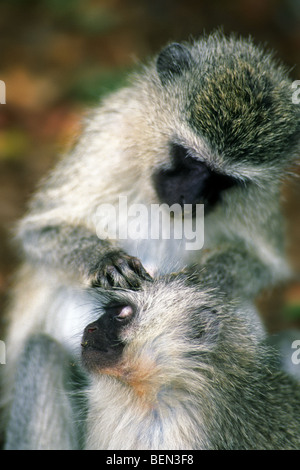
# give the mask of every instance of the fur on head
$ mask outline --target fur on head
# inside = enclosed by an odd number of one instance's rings
[[[87,445],[91,448],[115,448],[142,449],[166,449],[209,448],[214,434],[219,432],[219,415],[215,411],[215,403],[219,401],[222,394],[236,380],[236,387],[249,378],[257,359],[257,346],[255,337],[235,313],[234,305],[227,302],[226,308],[211,289],[200,289],[190,285],[188,280],[176,278],[146,283],[140,291],[98,292],[103,306],[98,320],[85,327],[82,343],[82,359],[92,378],[90,393],[90,411],[88,420],[89,436]],[[122,440],[124,432],[128,438]],[[229,405],[224,398],[224,406]]]

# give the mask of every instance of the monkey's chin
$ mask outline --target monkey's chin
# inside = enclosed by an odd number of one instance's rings
[[[102,350],[90,347],[83,344],[82,349],[81,359],[83,367],[87,369],[89,372],[96,373],[107,373],[106,370],[114,370],[119,361],[115,349],[110,349]]]

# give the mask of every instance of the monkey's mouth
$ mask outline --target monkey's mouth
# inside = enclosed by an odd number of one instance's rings
[[[118,363],[123,351],[123,346],[117,345],[110,347],[95,347],[89,343],[86,339],[83,339],[81,346],[81,353],[82,363],[85,368],[90,371],[97,371],[101,372],[103,369],[115,367]]]

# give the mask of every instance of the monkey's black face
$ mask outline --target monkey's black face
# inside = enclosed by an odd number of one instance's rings
[[[204,204],[206,214],[219,202],[224,191],[238,184],[237,180],[230,176],[218,173],[210,168],[204,163],[192,156],[192,153],[182,146],[174,143],[170,145],[171,168],[158,170],[153,176],[154,187],[161,202],[170,205],[177,203],[181,205],[190,204],[193,206],[193,213],[195,213],[195,204]]]
[[[82,348],[82,357],[83,365],[89,370],[99,370],[112,367],[116,365],[121,357],[125,345],[120,338],[121,333],[124,328],[129,325],[133,318],[135,313],[133,307],[129,305],[109,305],[105,307],[105,313],[96,321],[90,324],[85,328],[81,344]]]

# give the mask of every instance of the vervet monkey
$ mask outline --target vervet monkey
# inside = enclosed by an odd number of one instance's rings
[[[236,302],[224,299],[224,292],[207,282],[201,271],[197,283],[195,273],[192,277],[179,275],[171,280],[161,280],[145,284],[140,291],[125,290],[99,293],[103,307],[98,319],[86,326],[82,340],[82,360],[92,378],[88,393],[89,402],[86,435],[86,449],[132,450],[136,449],[157,450],[214,449],[300,449],[300,384],[283,372],[278,371],[274,351],[265,344],[263,331],[257,317]]]
[[[94,288],[90,295],[89,324],[84,327],[81,342],[81,360],[75,356],[82,368],[80,373],[84,384],[82,410],[76,408],[76,395],[72,395],[70,373],[72,369],[70,354],[59,343],[48,335],[38,333],[30,337],[20,358],[12,407],[6,435],[6,449],[166,450],[281,449],[300,449],[300,383],[278,368],[279,358],[269,344],[262,324],[255,311],[239,299],[235,301],[206,276],[206,270],[193,267],[175,275],[142,283],[140,290]]]
[[[271,56],[248,40],[224,37],[217,33],[190,44],[171,44],[137,73],[127,87],[107,97],[86,123],[85,129],[74,149],[61,161],[42,184],[30,204],[28,213],[18,225],[17,236],[23,255],[24,263],[18,274],[11,307],[3,395],[9,411],[14,388],[18,397],[23,381],[20,357],[26,352],[27,362],[41,344],[31,343],[36,334],[47,334],[51,338],[49,351],[57,341],[60,353],[71,357],[78,352],[81,334],[91,315],[93,302],[88,295],[93,287],[136,289],[149,280],[154,266],[158,274],[175,271],[192,264],[205,266],[206,274],[225,293],[230,286],[231,296],[252,299],[260,289],[272,282],[286,277],[290,273],[284,255],[284,230],[279,207],[280,182],[296,158],[300,131],[299,108],[292,103],[290,82],[284,68],[276,63]],[[97,220],[98,208],[106,204],[118,206],[121,197],[126,198],[129,207],[136,203],[148,208],[158,203],[190,205],[192,213],[197,215],[197,204],[205,203],[204,250],[187,250],[181,240],[123,239],[104,238],[107,220]],[[49,358],[46,403],[50,403],[58,389],[60,398],[58,409],[65,408],[64,423],[70,421],[74,409],[64,406],[68,401],[63,382],[65,361],[54,361]],[[30,446],[70,448],[72,442],[62,426],[55,433],[51,426],[43,437],[41,420],[32,418],[37,433],[44,444],[31,440]],[[10,420],[9,430],[20,429],[18,421]],[[124,222],[124,213],[118,222],[120,228]],[[29,393],[27,404],[29,408],[33,400]],[[13,403],[11,417],[16,406],[17,400]]]
[[[191,44],[170,44],[159,55],[133,77],[131,85],[107,97],[86,123],[86,127],[76,146],[56,167],[44,182],[30,204],[29,212],[19,224],[17,236],[23,249],[27,265],[36,272],[41,269],[55,274],[61,273],[65,282],[104,286],[136,287],[147,275],[142,266],[153,263],[157,266],[167,264],[172,272],[172,259],[176,268],[201,259],[202,253],[187,252],[180,243],[174,248],[172,243],[163,243],[164,257],[153,241],[136,244],[134,240],[98,240],[104,228],[96,217],[97,209],[104,204],[117,205],[120,195],[127,198],[128,206],[139,202],[147,207],[155,203],[205,205],[205,249],[227,243],[253,256],[259,288],[265,283],[283,276],[288,269],[283,256],[283,226],[279,208],[279,182],[287,175],[287,169],[298,155],[300,132],[299,107],[292,103],[292,88],[285,69],[250,41],[215,34]],[[252,277],[251,290],[258,289]]]

